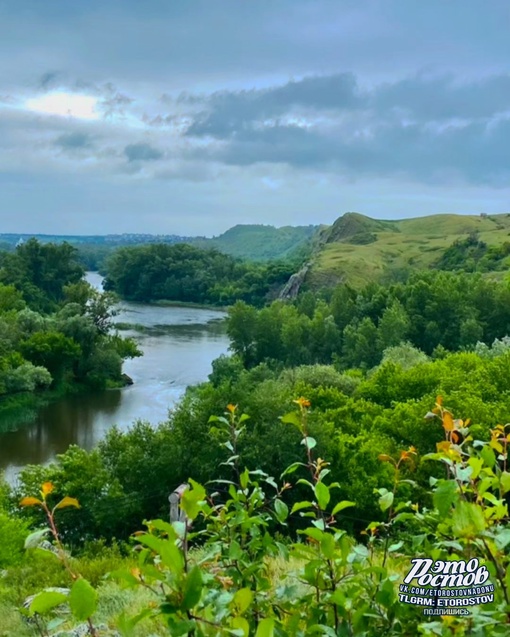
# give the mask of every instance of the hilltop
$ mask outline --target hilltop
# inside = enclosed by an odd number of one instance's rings
[[[510,241],[510,214],[469,216],[465,215],[445,214],[391,221],[373,219],[358,213],[348,212],[338,219],[330,226],[320,230],[317,239],[317,245],[306,280],[308,286],[315,288],[344,281],[356,286],[374,280],[397,279],[403,272],[442,266],[441,261],[452,244],[471,238],[490,249]],[[500,264],[501,269],[508,265],[503,259]]]
[[[292,256],[296,251],[305,247],[317,230],[317,226],[286,226],[278,228],[269,225],[249,224],[238,224],[219,236],[208,239],[198,239],[193,242],[201,247],[213,247],[232,256],[252,260],[267,260]]]

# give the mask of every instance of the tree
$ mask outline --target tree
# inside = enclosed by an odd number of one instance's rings
[[[409,332],[410,322],[408,315],[400,301],[395,300],[392,305],[388,307],[383,311],[378,327],[378,338],[379,348],[383,350],[388,347],[395,346],[405,340]]]
[[[237,355],[238,355],[247,367],[253,364],[255,359],[255,333],[257,322],[257,313],[256,309],[242,301],[238,301],[229,309],[228,316],[229,317],[227,329],[227,333],[231,341],[230,349]]]
[[[81,353],[81,349],[78,343],[71,338],[66,337],[60,332],[37,332],[31,336],[20,344],[20,350],[24,357],[35,365],[45,367],[51,374],[55,381],[59,381],[62,377],[66,369],[70,368],[73,362],[77,361],[80,357]]]

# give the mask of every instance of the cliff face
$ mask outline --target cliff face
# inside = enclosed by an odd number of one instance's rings
[[[310,264],[306,264],[303,268],[296,273],[291,276],[288,281],[284,287],[281,291],[278,297],[281,300],[294,300],[297,296],[299,292],[300,288],[304,281],[310,266]]]

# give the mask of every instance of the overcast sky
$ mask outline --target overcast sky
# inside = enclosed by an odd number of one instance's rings
[[[387,219],[438,213],[510,212],[510,4],[509,0],[43,0],[0,0],[0,232],[36,232],[75,234],[138,232],[213,235],[238,223],[301,224],[331,223],[347,210]]]

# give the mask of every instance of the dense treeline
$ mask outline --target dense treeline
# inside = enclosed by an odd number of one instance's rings
[[[380,362],[384,350],[406,340],[427,354],[444,350],[454,351],[474,346],[478,341],[489,343],[510,333],[510,285],[506,282],[495,282],[476,275],[432,271],[412,275],[407,282],[386,286],[371,284],[357,291],[344,284],[322,298],[318,298],[311,292],[303,293],[294,305],[276,302],[259,311],[239,301],[230,310],[228,332],[232,342],[232,349],[248,367],[264,361],[276,361],[285,366],[318,363],[334,363],[343,368],[358,368],[369,369]]]
[[[356,502],[356,511],[344,518],[344,526],[355,531],[363,529],[367,522],[379,517],[377,501],[372,496],[374,487],[391,487],[391,472],[377,459],[381,453],[392,454],[411,445],[416,448],[418,466],[422,455],[433,451],[443,435],[441,428],[423,419],[437,395],[441,394],[454,411],[471,414],[471,432],[475,439],[487,436],[494,421],[506,421],[510,412],[510,345],[506,339],[490,347],[480,346],[476,352],[448,354],[444,359],[432,360],[420,351],[405,345],[386,349],[384,361],[367,376],[358,371],[340,372],[330,366],[314,365],[276,371],[263,364],[246,371],[237,357],[222,357],[215,362],[209,382],[187,390],[184,398],[170,414],[169,421],[156,428],[139,421],[127,434],[112,428],[96,450],[89,452],[74,446],[49,467],[29,467],[22,473],[20,490],[26,493],[37,492],[37,485],[49,480],[58,486],[58,494],[73,493],[83,505],[80,510],[69,512],[62,523],[66,540],[76,546],[99,537],[125,539],[138,528],[141,520],[168,515],[168,496],[176,486],[191,477],[205,484],[216,478],[228,478],[230,469],[223,464],[226,451],[209,423],[209,415],[222,413],[228,401],[238,405],[251,417],[238,447],[240,467],[255,466],[273,475],[279,475],[287,466],[301,458],[298,433],[278,419],[291,409],[295,396],[305,395],[312,403],[309,419],[310,433],[317,442],[317,455],[330,461],[331,479],[340,483],[339,498]],[[416,497],[426,505],[429,474],[424,466],[413,476],[419,485]],[[286,496],[289,505],[303,496],[302,490],[298,486]]]
[[[228,305],[240,299],[254,306],[263,305],[288,279],[295,269],[296,264],[291,262],[278,262],[266,264],[244,262],[212,249],[202,249],[186,244],[169,245],[156,244],[152,245],[120,248],[106,261],[106,275],[105,288],[114,291],[124,298],[131,300],[145,302],[161,300],[205,304]]]
[[[83,280],[83,269],[76,260],[76,250],[68,244],[42,244],[34,239],[22,244],[12,253],[0,253],[0,399],[0,409],[4,415],[19,404],[32,403],[37,395],[48,390],[64,392],[82,385],[98,388],[122,384],[122,360],[139,354],[133,341],[119,337],[110,331],[114,300],[111,295],[99,293]]]

